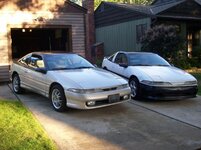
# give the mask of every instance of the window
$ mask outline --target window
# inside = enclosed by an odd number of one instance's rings
[[[36,55],[32,55],[30,58],[30,62],[28,64],[29,67],[34,68],[44,68],[45,66],[44,65],[44,61],[43,61],[41,56]]]
[[[115,59],[115,63],[120,64],[128,64],[127,58],[125,54],[121,53],[117,54],[117,55]]]
[[[137,25],[136,28],[136,38],[138,44],[140,42],[142,37],[145,33],[147,29],[147,24],[139,24],[141,25]]]
[[[114,57],[114,54],[107,59],[110,61],[112,61]]]

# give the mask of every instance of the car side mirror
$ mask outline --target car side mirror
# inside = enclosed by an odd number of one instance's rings
[[[47,73],[47,70],[44,68],[36,68],[35,71],[45,74]]]
[[[124,63],[120,63],[119,66],[126,68],[128,67],[128,64]]]

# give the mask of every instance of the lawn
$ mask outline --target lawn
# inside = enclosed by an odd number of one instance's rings
[[[190,72],[198,81],[198,94],[201,95],[201,71],[194,71]]]
[[[55,150],[57,149],[55,143],[49,138],[47,134],[39,123],[29,111],[18,101],[12,101],[0,100],[0,149],[5,150]]]

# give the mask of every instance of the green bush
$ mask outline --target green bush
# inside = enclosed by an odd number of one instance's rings
[[[192,58],[189,59],[189,61],[192,67],[195,67],[200,68],[201,66],[201,47],[199,46],[195,47],[194,46],[192,53]]]
[[[146,51],[153,52],[158,54],[167,60],[171,63],[178,67],[186,69],[190,67],[190,65],[187,59],[186,47],[186,43],[184,39],[180,37],[177,33],[177,27],[170,25],[169,26],[165,25],[161,24],[163,25],[158,25],[151,28],[146,32],[144,37],[142,37],[141,41],[142,47],[142,51]]]

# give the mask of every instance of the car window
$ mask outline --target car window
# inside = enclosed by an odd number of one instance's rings
[[[134,54],[130,54],[128,55],[129,61],[129,65],[134,66],[140,66],[138,65],[143,66],[170,66],[168,62],[158,55],[157,54],[145,53],[138,53]]]
[[[114,54],[107,59],[110,61],[112,61],[114,57]]]
[[[127,64],[128,62],[126,55],[122,53],[121,53],[117,54],[117,55],[115,59],[115,63],[120,64]]]
[[[30,62],[31,55],[26,55],[26,56],[22,58],[19,62],[22,63],[22,64],[27,66]]]
[[[47,61],[47,65],[49,69],[50,70],[57,70],[72,69],[89,68],[93,68],[94,66],[85,59],[82,57],[76,54],[53,54],[49,55],[46,55],[45,58],[46,63]]]
[[[44,62],[41,56],[37,55],[33,55],[30,57],[30,61],[28,62],[28,66],[32,68],[44,68],[45,67]]]

